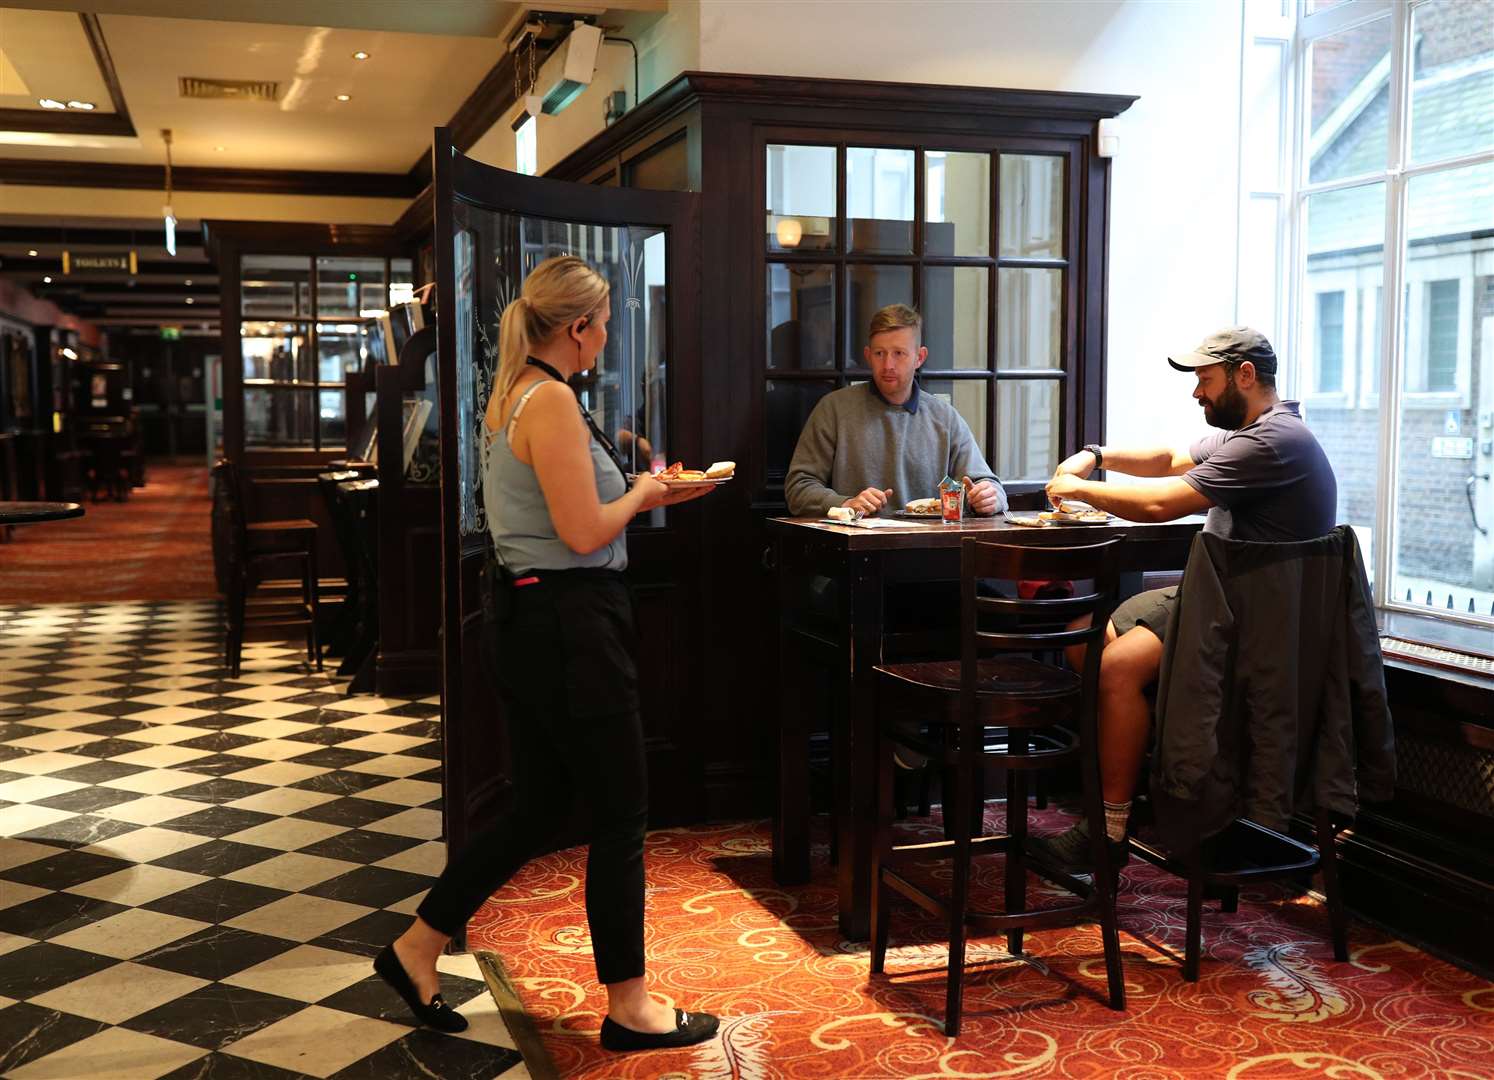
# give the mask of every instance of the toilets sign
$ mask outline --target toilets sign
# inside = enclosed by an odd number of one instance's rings
[[[133,249],[125,251],[101,252],[72,252],[65,249],[62,253],[62,266],[64,275],[114,274],[124,273],[134,276],[138,271],[137,252]]]

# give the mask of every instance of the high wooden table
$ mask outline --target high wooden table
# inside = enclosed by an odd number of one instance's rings
[[[814,519],[779,518],[770,520],[779,581],[780,649],[779,788],[773,831],[773,864],[776,881],[788,885],[809,880],[809,739],[813,729],[809,672],[830,679],[829,705],[838,853],[839,930],[850,940],[864,940],[868,934],[870,857],[875,819],[875,668],[889,640],[884,611],[887,585],[959,581],[960,542],[968,536],[1017,545],[1078,545],[1122,537],[1124,571],[1181,570],[1201,518],[1154,525],[1119,522],[1106,526],[1027,527],[1011,524],[1000,515],[954,525],[911,523],[897,528],[867,529],[820,523]],[[950,609],[947,624],[955,627],[959,611]]]

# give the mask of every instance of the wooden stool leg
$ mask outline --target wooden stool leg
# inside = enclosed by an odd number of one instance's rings
[[[1323,876],[1325,898],[1328,909],[1335,960],[1343,962],[1348,960],[1345,910],[1336,866],[1336,833],[1325,809],[1319,808],[1316,814],[1316,829],[1320,863]]]
[[[962,1009],[963,974],[966,948],[966,913],[968,909],[971,862],[968,826],[969,805],[971,792],[968,773],[964,765],[955,768],[954,799],[946,798],[945,812],[946,824],[956,831],[953,864],[952,894],[949,909],[949,940],[945,1032],[949,1038],[959,1035]]]
[[[320,615],[319,602],[319,580],[315,534],[313,534],[310,543],[310,548],[307,554],[307,585],[311,617],[310,634],[310,642],[317,672],[323,671],[323,664],[319,636]]]
[[[1197,982],[1199,974],[1201,943],[1201,917],[1205,884],[1201,866],[1195,864],[1191,869],[1188,884],[1184,973],[1185,981]]]
[[[1235,886],[1226,886],[1220,890],[1220,912],[1227,914],[1235,914],[1238,909],[1239,888]]]
[[[1008,914],[1026,911],[1025,845],[1027,833],[1027,775],[1023,770],[1007,769],[1007,816],[1006,831],[1010,838],[1006,854],[1005,873],[1005,910]],[[1007,951],[1013,955],[1022,954],[1024,931],[1019,925],[1007,931]]]

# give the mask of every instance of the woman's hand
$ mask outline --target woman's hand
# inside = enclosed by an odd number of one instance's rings
[[[634,480],[632,491],[639,499],[637,513],[642,513],[670,503],[672,492],[666,485],[648,473],[639,473]]]

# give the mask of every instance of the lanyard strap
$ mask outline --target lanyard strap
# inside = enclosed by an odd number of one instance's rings
[[[629,474],[614,444],[596,423],[577,395],[577,403],[582,417],[593,439],[599,444],[618,470],[624,481],[625,487],[629,484]],[[525,363],[540,370],[553,379],[569,386],[566,379],[552,366],[536,357],[529,356]],[[576,388],[570,387],[574,394]]]

